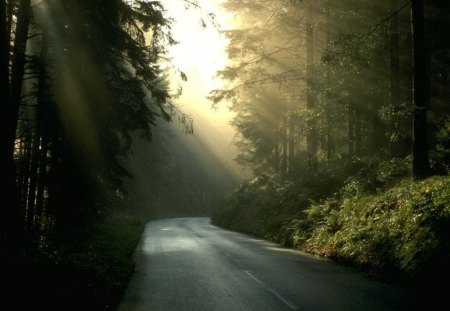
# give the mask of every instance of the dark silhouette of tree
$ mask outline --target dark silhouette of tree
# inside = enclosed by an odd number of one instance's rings
[[[426,66],[427,60],[425,48],[425,33],[424,10],[424,4],[422,0],[412,0],[411,4],[412,12],[412,23],[414,60],[413,65],[414,82],[413,89],[414,90],[413,124],[412,170],[414,179],[421,179],[430,176],[431,172],[428,155],[428,143],[427,108],[429,100],[428,89],[429,91],[428,78],[428,74]]]
[[[11,219],[13,216],[13,212],[16,206],[16,190],[13,154],[5,151],[10,149],[10,141],[8,136],[9,126],[11,122],[11,111],[9,103],[10,96],[9,95],[9,35],[7,27],[9,20],[7,19],[6,2],[3,0],[0,3],[0,92],[1,96],[0,107],[0,149],[4,152],[0,152],[1,192],[2,200],[9,202],[6,206],[2,204],[1,231],[1,236],[2,242],[6,238],[12,224]]]
[[[167,82],[158,62],[167,44],[174,43],[169,34],[169,23],[163,15],[163,7],[157,2],[125,1],[48,1],[31,4],[30,0],[0,2],[1,103],[0,110],[0,131],[2,196],[5,201],[2,217],[2,238],[17,239],[25,234],[31,239],[47,230],[67,230],[93,220],[107,212],[114,200],[120,200],[124,193],[123,179],[130,176],[124,165],[131,143],[131,137],[137,133],[150,140],[154,121],[160,117],[169,120],[178,113],[185,119],[186,130],[192,133],[192,121],[171,105]],[[42,224],[54,224],[47,227]]]

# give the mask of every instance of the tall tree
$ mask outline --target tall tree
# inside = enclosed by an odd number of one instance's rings
[[[308,162],[309,168],[313,171],[317,170],[318,166],[317,151],[318,153],[318,141],[317,126],[316,109],[315,80],[314,47],[314,35],[313,12],[313,6],[310,2],[306,10],[306,22],[305,26],[306,30],[306,81],[307,93],[306,104],[309,116],[308,115],[307,128],[308,133],[307,136],[307,146]]]
[[[7,19],[6,2],[3,0],[0,1],[0,92],[1,96],[0,105],[0,151],[0,175],[1,183],[0,192],[2,199],[7,204],[2,204],[3,207],[1,221],[1,239],[9,239],[14,235],[14,231],[17,227],[17,222],[19,218],[17,205],[18,201],[17,194],[17,187],[15,179],[15,173],[13,153],[12,136],[16,134],[11,130],[14,126],[14,110],[11,105],[10,98],[9,70],[10,58],[9,48],[10,44],[9,39],[10,38],[9,27],[11,19]]]
[[[389,7],[391,15],[392,16],[389,22],[389,55],[390,71],[389,75],[390,79],[390,102],[391,108],[395,110],[399,108],[400,102],[400,73],[399,50],[399,15],[397,11],[398,9],[398,0],[389,0]],[[397,147],[399,143],[391,141],[391,155],[396,156],[400,154]]]
[[[412,16],[413,48],[413,73],[414,77],[413,94],[413,135],[412,158],[413,179],[422,179],[428,177],[431,173],[428,154],[428,141],[427,108],[429,100],[428,85],[427,59],[425,47],[425,32],[424,9],[424,0],[412,0],[411,4]]]
[[[11,105],[12,113],[10,116],[12,122],[9,131],[10,146],[7,152],[13,152],[14,148],[14,144],[19,116],[20,105],[22,97],[23,81],[25,69],[26,55],[26,51],[31,14],[31,0],[20,0],[17,15],[17,23],[15,31],[11,71]]]

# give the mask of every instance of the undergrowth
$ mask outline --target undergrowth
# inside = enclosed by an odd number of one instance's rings
[[[440,176],[414,183],[408,176],[409,159],[395,159],[370,167],[359,168],[358,175],[335,177],[317,178],[318,182],[311,176],[299,182],[282,182],[277,177],[261,176],[242,186],[228,198],[223,209],[213,216],[213,222],[221,226],[258,235],[276,242],[318,255],[364,268],[365,270],[389,280],[396,279],[417,282],[450,276],[450,176]]]
[[[32,245],[22,252],[21,256],[14,256],[14,262],[8,262],[8,258],[2,258],[2,264],[6,266],[7,274],[3,293],[11,293],[10,298],[18,296],[14,293],[23,293],[24,299],[13,298],[12,303],[14,309],[41,308],[48,310],[115,310],[133,272],[134,267],[131,257],[143,230],[144,223],[131,216],[114,214],[109,216],[92,226],[87,226],[68,233],[63,236],[55,236],[51,240],[37,241],[38,245]]]

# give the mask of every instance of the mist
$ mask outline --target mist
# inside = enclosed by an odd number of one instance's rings
[[[384,310],[439,310],[448,300],[443,285],[450,276],[450,40],[450,6],[447,0],[358,0],[275,1],[197,0],[136,1],[132,0],[0,0],[0,226],[2,291],[17,309],[38,308],[48,310],[185,310],[283,310],[287,308],[307,310]],[[354,267],[355,271],[331,264],[329,260]],[[359,269],[377,277],[369,280]]]

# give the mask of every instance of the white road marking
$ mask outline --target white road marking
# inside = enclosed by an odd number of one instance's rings
[[[299,310],[299,309],[296,305],[286,298],[284,297],[279,293],[275,290],[271,288],[268,288],[266,289],[274,295],[291,309],[294,310]],[[250,271],[245,270],[245,273],[251,278],[255,281],[260,284],[263,284],[263,282],[261,281],[249,272]]]
[[[262,282],[254,276],[248,271],[245,271],[246,274],[251,278],[257,282],[257,283],[262,284]]]
[[[273,289],[269,288],[268,291],[275,295],[275,296],[287,305],[290,309],[294,310],[298,310],[299,308],[297,306]]]

